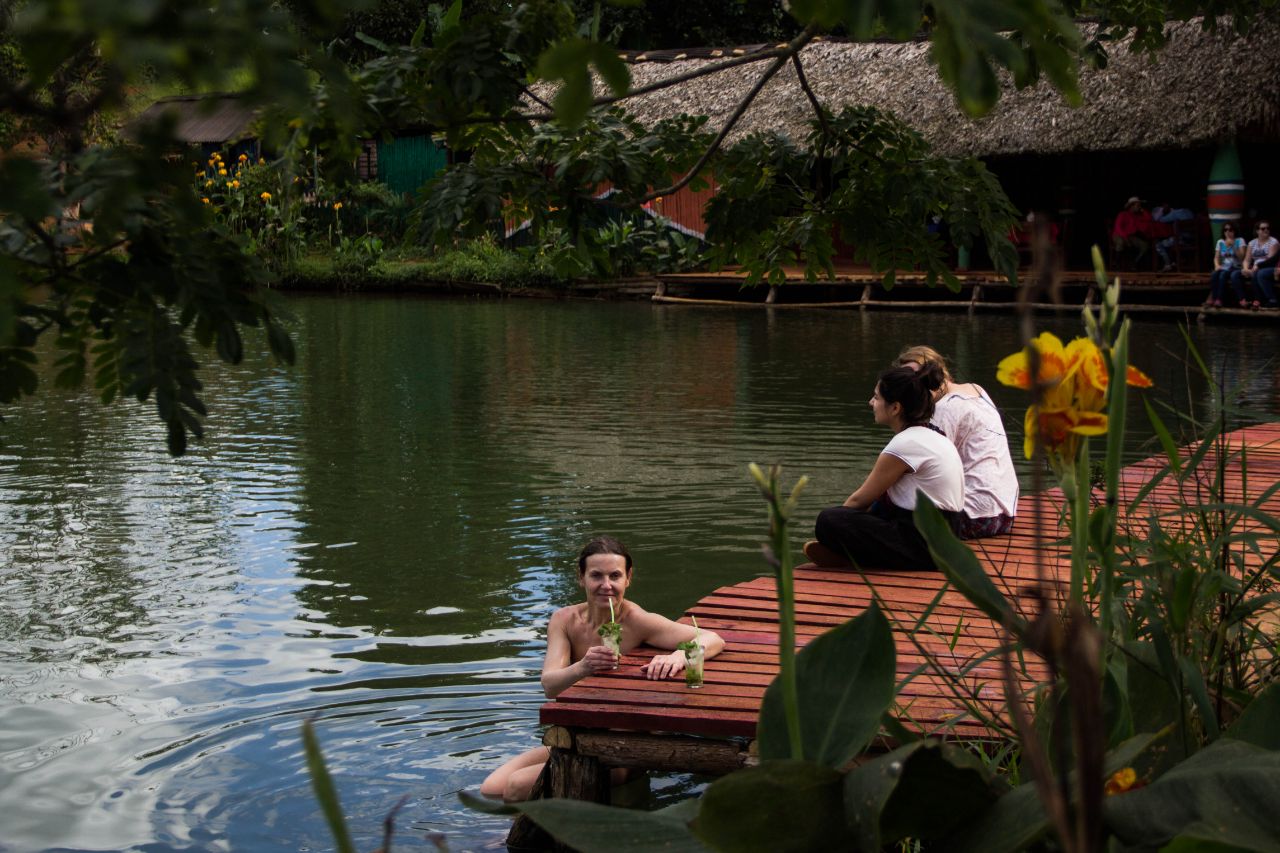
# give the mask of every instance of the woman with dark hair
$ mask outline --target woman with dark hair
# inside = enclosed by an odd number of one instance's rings
[[[1242,237],[1238,236],[1238,232],[1234,222],[1227,222],[1222,225],[1222,237],[1215,243],[1214,258],[1214,268],[1210,278],[1210,293],[1205,303],[1205,307],[1222,307],[1222,300],[1227,285],[1231,282],[1233,272],[1240,268],[1246,249],[1246,245]],[[1245,293],[1242,286],[1236,289],[1237,298],[1244,305]]]
[[[554,698],[584,678],[618,669],[620,654],[630,654],[640,646],[674,650],[667,654],[656,655],[639,670],[650,680],[666,680],[680,675],[686,664],[686,654],[678,648],[681,643],[694,642],[702,646],[705,659],[711,659],[723,649],[725,643],[716,633],[680,623],[644,609],[625,597],[633,576],[633,559],[621,541],[609,536],[599,536],[586,543],[577,558],[578,582],[585,594],[585,602],[560,608],[551,616],[547,632],[547,649],[540,682],[548,699]],[[547,747],[537,747],[512,758],[486,777],[480,793],[510,802],[526,800],[549,755]],[[619,627],[619,652],[605,645],[599,629],[610,621]],[[614,769],[611,780],[617,785],[627,778],[624,770]]]
[[[881,373],[870,402],[875,422],[888,427],[894,434],[861,486],[840,506],[822,510],[815,525],[816,539],[805,544],[805,556],[822,567],[854,566],[883,569],[936,569],[926,543],[912,521],[918,492],[927,496],[955,528],[963,508],[963,466],[954,444],[929,423],[934,411],[934,395],[945,379],[937,364],[923,364],[918,370],[908,366],[896,366]]]

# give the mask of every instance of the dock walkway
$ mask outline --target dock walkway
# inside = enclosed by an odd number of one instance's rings
[[[642,649],[624,657],[617,672],[585,679],[541,707],[540,721],[550,726],[543,741],[554,750],[541,795],[608,799],[607,774],[600,774],[600,765],[722,774],[754,762],[753,741],[762,696],[778,670],[775,579],[767,575],[720,588],[693,604],[681,621],[696,615],[698,624],[723,636],[725,651],[706,664],[704,688],[688,690],[682,681],[647,681],[639,669],[656,650]],[[821,569],[808,563],[795,570],[797,646],[858,615],[878,596],[894,630],[899,678],[917,668],[928,657],[961,680],[971,701],[998,716],[1004,700],[998,661],[990,657],[1001,641],[998,628],[934,571],[864,572]],[[1011,535],[969,542],[998,588],[1018,607],[1025,601],[1024,591],[1043,571],[1050,587],[1061,588],[1070,568],[1065,550],[1037,549],[1033,515],[1034,498],[1023,496],[1016,525]],[[991,731],[970,713],[941,675],[927,672],[914,678],[897,696],[899,717],[909,729],[963,739],[991,737]],[[1248,479],[1241,479],[1238,466],[1227,490],[1228,501],[1255,500],[1280,479],[1280,422],[1241,429],[1227,435],[1231,451],[1248,451]],[[1165,463],[1157,457],[1126,467],[1121,486],[1126,505]],[[1046,540],[1056,535],[1056,508],[1061,493],[1048,492],[1040,504]],[[1170,478],[1153,490],[1144,503],[1155,506],[1175,500],[1177,486]],[[1028,658],[1021,676],[1026,690],[1047,675],[1039,663]],[[940,592],[940,601],[913,639],[907,630]],[[1270,513],[1280,514],[1279,492],[1264,505]],[[1146,522],[1136,516],[1121,519],[1121,528]],[[1181,501],[1195,495],[1195,486],[1184,484]]]

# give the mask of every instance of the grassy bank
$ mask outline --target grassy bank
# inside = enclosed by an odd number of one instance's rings
[[[524,254],[504,250],[492,245],[473,243],[462,249],[447,251],[431,257],[420,257],[408,252],[386,252],[377,257],[345,257],[339,252],[328,251],[308,254],[296,260],[281,278],[279,286],[283,289],[375,291],[415,291],[558,289],[568,289],[569,280],[556,276],[550,265]]]

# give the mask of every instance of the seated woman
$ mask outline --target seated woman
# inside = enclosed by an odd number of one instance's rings
[[[910,366],[937,365],[943,374],[943,384],[935,396],[935,408],[932,421],[955,445],[964,468],[964,507],[957,533],[964,540],[1007,534],[1012,527],[1018,504],[1019,486],[1001,413],[985,390],[975,383],[956,383],[948,370],[945,360],[937,351],[927,346],[913,346],[904,349],[898,358],[898,365]]]
[[[939,366],[926,364],[917,370],[903,365],[881,372],[870,403],[876,423],[889,427],[894,434],[861,486],[840,506],[822,510],[815,525],[816,541],[805,543],[804,554],[819,566],[845,566],[851,561],[858,567],[886,569],[936,569],[931,555],[912,518],[918,490],[928,496],[955,528],[963,508],[963,469],[958,452],[950,440],[929,423],[934,411],[933,393],[941,388],[945,376]]]
[[[1227,284],[1232,281],[1232,273],[1239,268],[1246,252],[1246,245],[1242,237],[1237,236],[1237,230],[1234,222],[1227,222],[1222,225],[1222,237],[1215,243],[1214,258],[1214,268],[1210,278],[1210,293],[1204,304],[1207,307],[1222,307],[1222,301]],[[1245,293],[1239,282],[1234,282],[1235,291],[1240,304],[1244,305]]]
[[[550,619],[541,683],[547,697],[552,699],[581,679],[617,668],[618,656],[603,644],[598,629],[611,618],[611,609],[621,627],[621,651],[625,654],[644,644],[674,650],[678,644],[695,639],[704,649],[705,658],[711,658],[723,649],[724,641],[712,631],[702,631],[649,612],[624,598],[632,580],[633,560],[624,545],[612,537],[600,536],[587,543],[578,556],[578,584],[585,590],[586,602],[558,609]],[[550,754],[546,747],[537,747],[509,760],[486,778],[480,790],[483,795],[511,802],[527,799]],[[641,669],[649,679],[664,679],[680,675],[686,663],[683,650],[656,656]],[[614,785],[624,781],[627,773],[621,769],[612,771]]]

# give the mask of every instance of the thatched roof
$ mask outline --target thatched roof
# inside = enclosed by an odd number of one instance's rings
[[[197,144],[209,143],[218,144],[239,140],[246,135],[255,116],[255,110],[235,95],[192,95],[164,98],[151,105],[131,124],[131,133],[140,127],[170,116],[176,121],[175,139],[182,142]]]
[[[1177,148],[1213,143],[1241,132],[1264,139],[1280,138],[1280,86],[1270,79],[1260,85],[1255,79],[1280,66],[1280,24],[1262,21],[1248,39],[1238,39],[1227,25],[1210,34],[1198,22],[1169,24],[1169,44],[1153,57],[1129,52],[1127,41],[1111,45],[1108,66],[1104,70],[1082,69],[1080,83],[1084,105],[1073,109],[1045,82],[1020,92],[1007,83],[998,104],[987,117],[975,121],[964,116],[929,58],[929,43],[812,43],[800,55],[810,87],[834,112],[846,105],[865,104],[888,109],[922,132],[940,154],[980,156],[1101,150]],[[626,109],[647,124],[682,112],[709,116],[711,129],[718,130],[767,64],[760,61],[625,101]],[[729,143],[755,130],[780,130],[798,141],[805,137],[813,113],[790,64],[770,82],[733,131]],[[677,61],[641,61],[631,65],[633,85],[637,87],[722,60],[693,58]]]

